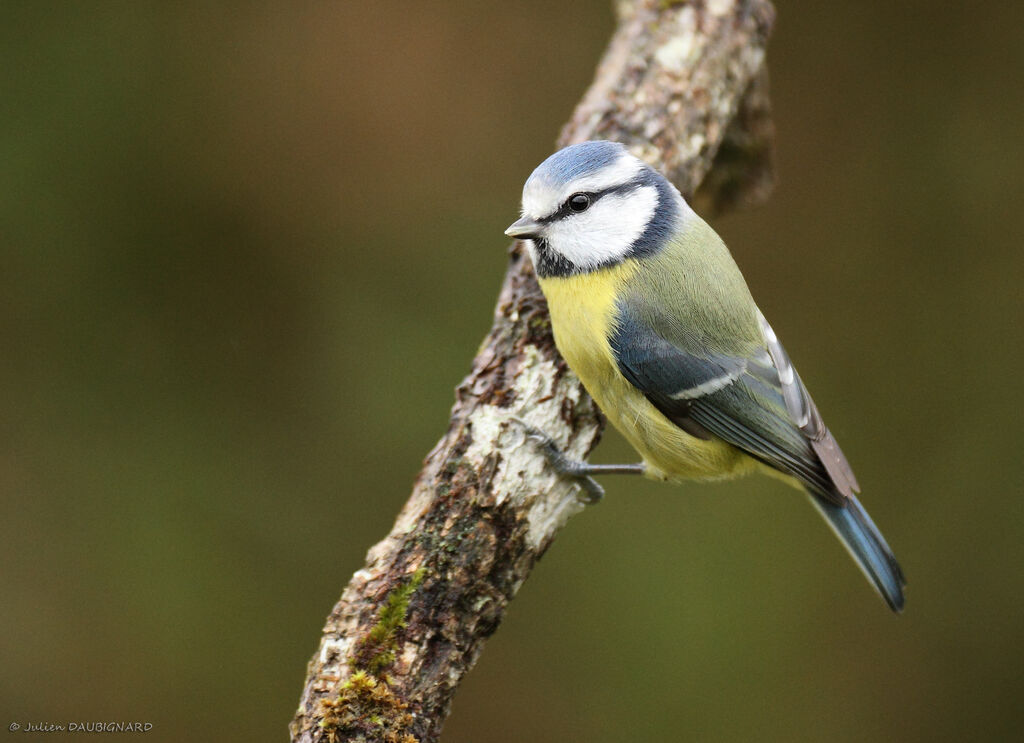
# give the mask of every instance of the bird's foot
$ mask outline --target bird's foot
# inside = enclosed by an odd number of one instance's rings
[[[587,504],[593,504],[598,502],[604,497],[604,488],[589,475],[588,466],[585,462],[569,458],[564,452],[560,450],[553,438],[540,429],[533,426],[520,418],[514,416],[510,419],[522,427],[527,437],[538,444],[541,452],[551,467],[560,475],[576,480],[581,485],[581,491],[578,496],[581,501]]]
[[[528,438],[537,442],[545,458],[553,469],[561,475],[576,480],[581,485],[582,491],[579,496],[580,500],[590,505],[598,502],[604,497],[604,488],[591,476],[597,474],[643,474],[644,464],[616,465],[592,465],[583,461],[571,459],[563,452],[549,435],[520,418],[514,416],[510,419],[523,428]]]

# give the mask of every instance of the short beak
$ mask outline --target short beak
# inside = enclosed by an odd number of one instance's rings
[[[543,226],[525,215],[511,225],[505,230],[505,234],[509,237],[517,239],[530,239],[538,237]]]

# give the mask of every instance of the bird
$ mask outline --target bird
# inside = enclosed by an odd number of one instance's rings
[[[556,347],[610,422],[642,457],[639,464],[597,465],[569,460],[546,438],[548,460],[563,474],[588,479],[594,474],[633,473],[672,482],[726,479],[761,471],[803,489],[876,590],[894,612],[903,611],[905,576],[888,544],[856,496],[861,488],[838,443],[830,432],[780,341],[753,299],[741,273],[722,239],[688,204],[670,180],[615,142],[598,140],[570,145],[552,154],[533,171],[523,186],[521,217],[506,229],[505,235],[525,242],[540,286],[547,301]],[[528,426],[528,432],[545,441],[543,432]],[[590,492],[596,497],[604,491],[595,482]]]

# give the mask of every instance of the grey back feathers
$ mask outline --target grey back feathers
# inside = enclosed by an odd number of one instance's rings
[[[531,252],[538,274],[543,277],[572,275],[614,265],[629,257],[639,257],[657,251],[678,227],[678,219],[690,211],[678,192],[665,178],[627,151],[622,144],[604,141],[592,141],[566,147],[545,160],[528,179],[523,190],[523,217],[533,227]]]

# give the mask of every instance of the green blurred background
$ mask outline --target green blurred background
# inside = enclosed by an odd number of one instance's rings
[[[424,456],[444,430],[453,392],[487,327],[506,261],[504,227],[517,215],[519,192],[588,83],[614,22],[605,2],[521,3],[5,3],[0,18],[0,559],[0,722],[152,721],[148,741],[283,739],[325,617],[368,547],[388,531]],[[780,185],[767,205],[715,221],[859,474],[866,504],[905,566],[910,582],[906,615],[892,617],[805,501],[772,479],[681,487],[609,479],[606,502],[573,519],[527,583],[456,698],[445,741],[941,741],[1018,739],[1024,716],[1024,483],[1021,474],[1021,315],[1024,71],[1019,3],[781,2],[770,52]],[[633,458],[612,433],[594,455],[598,462]]]

